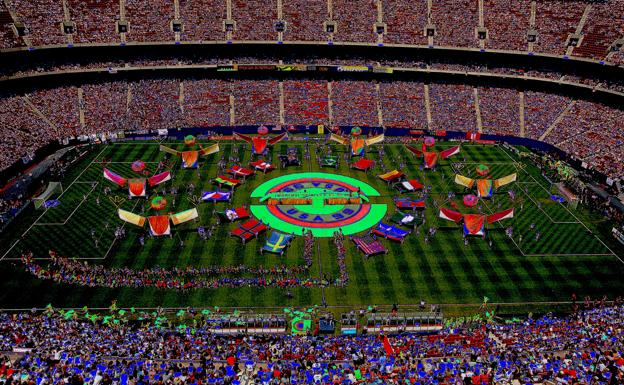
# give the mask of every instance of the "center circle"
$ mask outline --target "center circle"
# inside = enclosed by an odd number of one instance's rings
[[[258,198],[258,203],[250,206],[253,215],[272,228],[290,234],[301,235],[303,231],[311,230],[315,237],[330,237],[339,229],[346,235],[364,231],[376,225],[387,212],[387,204],[372,203],[370,198],[380,196],[379,192],[368,184],[357,179],[341,175],[309,172],[283,175],[263,183],[252,192],[251,198]]]

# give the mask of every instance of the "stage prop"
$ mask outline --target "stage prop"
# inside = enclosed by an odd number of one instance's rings
[[[169,215],[159,215],[144,217],[122,209],[118,209],[118,215],[121,220],[139,227],[143,227],[146,222],[149,224],[150,234],[156,236],[171,235],[171,230],[170,221],[175,225],[179,225],[198,218],[198,212],[196,208]]]
[[[441,208],[439,212],[439,217],[459,224],[463,219],[463,227],[464,235],[485,236],[485,225],[486,221],[490,224],[506,219],[513,218],[514,213],[514,209],[512,208],[489,215],[475,214],[464,214],[445,208]]]
[[[384,174],[378,175],[378,177],[389,184],[394,183],[392,182],[397,182],[402,179],[405,175],[404,173],[397,170],[393,170]]]
[[[446,159],[460,152],[460,146],[454,146],[440,152],[429,151],[428,147],[423,142],[421,150],[409,145],[406,145],[406,148],[415,155],[424,159],[424,164],[425,168],[429,169],[434,168],[437,164],[439,158]]]
[[[249,209],[254,216],[273,229],[282,233],[299,235],[308,230],[316,237],[331,237],[335,231],[342,231],[346,236],[370,229],[382,220],[387,210],[386,204],[371,203],[371,199],[380,196],[379,192],[371,186],[360,180],[339,175],[323,173],[298,173],[280,176],[263,183],[253,191],[251,197],[254,202]]]
[[[226,186],[233,190],[238,186],[241,184],[241,180],[236,179],[227,177],[228,176],[217,176],[219,177],[213,179],[213,183],[219,185],[219,188],[223,187],[221,186]]]
[[[287,247],[293,239],[292,235],[283,234],[279,232],[272,231],[264,246],[260,249],[261,253],[266,252],[278,254],[282,256]]]
[[[355,244],[359,250],[363,252],[367,258],[375,255],[382,254],[386,254],[389,252],[382,243],[372,236],[368,235],[363,237],[353,235],[349,237]]]
[[[262,173],[266,173],[274,169],[275,167],[271,164],[261,159],[253,162],[250,162],[250,166],[254,167],[255,170],[258,170],[264,172]]]
[[[396,208],[401,209],[407,209],[412,210],[425,208],[425,200],[423,199],[400,198],[395,198],[394,200]]]
[[[367,139],[358,138],[361,134],[361,128],[357,127],[353,127],[351,131],[351,138],[343,137],[335,134],[331,134],[330,140],[340,143],[340,144],[348,146],[350,155],[353,156],[364,156],[366,146],[376,144],[382,142],[384,139],[384,133]]]
[[[256,219],[251,219],[239,225],[234,229],[230,233],[231,236],[235,236],[240,238],[244,245],[248,240],[255,238],[267,229],[266,225]]]
[[[285,168],[289,166],[300,166],[301,162],[298,157],[297,149],[295,148],[289,148],[286,155],[279,155],[280,164],[282,168]]]
[[[238,208],[230,209],[226,209],[221,212],[216,212],[217,218],[219,224],[225,223],[229,223],[234,222],[238,220],[246,219],[250,217],[249,213],[245,207],[240,207]]]
[[[365,171],[365,172],[374,167],[375,163],[375,161],[368,159],[364,158],[360,158],[359,160],[351,165],[351,168],[354,168],[358,170]]]
[[[178,157],[182,159],[182,169],[193,168],[197,168],[199,163],[199,156],[206,156],[215,153],[219,151],[219,144],[217,143],[204,148],[200,145],[200,150],[188,151],[178,151],[166,146],[162,145],[159,146],[160,151],[165,152]]]
[[[234,131],[233,135],[234,139],[239,139],[251,144],[252,155],[266,155],[268,151],[268,147],[276,144],[284,139],[288,138],[287,133],[283,133],[272,138],[268,138],[264,137],[264,135],[253,137],[246,135],[240,134]]]
[[[470,189],[471,188],[476,185],[477,189],[477,196],[480,198],[491,198],[493,194],[494,190],[511,183],[517,181],[517,175],[518,174],[514,173],[494,180],[490,179],[474,179],[470,178],[457,174],[455,176],[455,183]]]
[[[230,201],[231,197],[231,192],[217,191],[206,191],[208,192],[203,192],[202,195],[201,200],[206,201],[219,202],[226,201]]]
[[[373,230],[374,235],[375,234],[394,241],[402,243],[407,235],[408,235],[412,232],[401,229],[397,227],[380,222]]]
[[[401,193],[409,193],[417,191],[423,189],[424,185],[414,179],[411,180],[399,182],[394,184],[394,188],[395,188]]]
[[[329,167],[338,168],[339,164],[339,157],[334,155],[327,155],[322,158],[321,159],[321,167]]]

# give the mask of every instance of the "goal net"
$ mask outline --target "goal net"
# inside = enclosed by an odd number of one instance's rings
[[[36,209],[46,209],[49,205],[48,201],[50,201],[53,196],[58,193],[58,194],[62,193],[62,186],[60,182],[49,182],[49,183],[45,191],[38,196],[33,198],[33,202]]]

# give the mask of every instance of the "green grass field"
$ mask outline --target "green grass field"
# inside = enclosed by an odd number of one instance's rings
[[[62,205],[43,211],[29,208],[0,235],[0,302],[4,308],[44,307],[48,302],[60,307],[87,306],[108,306],[114,298],[123,306],[225,306],[248,307],[299,306],[321,303],[324,297],[328,305],[413,304],[422,299],[432,303],[457,304],[479,303],[485,295],[495,302],[567,301],[571,294],[613,297],[624,293],[624,264],[621,260],[624,252],[609,236],[610,226],[607,220],[582,208],[572,211],[550,199],[550,186],[535,167],[506,149],[497,146],[463,145],[459,155],[443,161],[436,171],[420,170],[422,160],[414,158],[401,144],[385,144],[387,170],[394,169],[403,160],[408,176],[433,187],[426,209],[426,223],[419,234],[410,234],[403,244],[383,240],[390,253],[365,260],[352,243],[348,244],[347,267],[350,280],[346,288],[300,288],[292,290],[294,298],[287,298],[286,290],[274,288],[227,288],[184,291],[153,289],[123,289],[89,288],[38,280],[25,272],[19,258],[22,252],[32,250],[37,256],[46,257],[49,249],[92,264],[140,269],[156,265],[167,267],[175,266],[303,264],[303,239],[297,238],[283,257],[258,252],[267,234],[242,246],[240,240],[227,236],[234,225],[220,225],[215,236],[202,242],[195,229],[198,223],[188,223],[174,229],[174,237],[148,240],[142,248],[138,241],[141,230],[126,224],[127,238],[114,243],[113,228],[124,223],[116,215],[117,203],[123,198],[120,207],[137,213],[149,212],[149,201],[142,199],[128,200],[127,189],[119,189],[102,178],[102,165],[97,162],[105,157],[111,161],[107,167],[124,176],[131,176],[130,162],[143,159],[152,172],[163,157],[157,142],[126,142],[110,145],[93,146],[88,155],[73,167],[62,182],[65,191],[58,198]],[[443,202],[450,190],[456,192],[459,211],[472,212],[461,205],[464,188],[453,183],[454,172],[451,162],[459,166],[463,175],[476,178],[475,165],[483,163],[491,167],[490,177],[497,178],[518,171],[518,181],[496,192],[494,202],[483,202],[483,213],[498,211],[512,206],[507,190],[511,187],[516,193],[516,213],[513,219],[486,228],[493,242],[492,249],[483,239],[473,239],[465,247],[460,226],[438,219],[434,201]],[[174,180],[180,191],[171,212],[192,208],[196,198],[187,195],[185,186],[191,182],[196,186],[195,197],[202,191],[214,189],[210,179],[216,176],[217,163],[221,155],[229,156],[234,146],[238,147],[244,165],[250,160],[250,146],[239,143],[222,143],[221,152],[202,158],[199,171],[181,170],[179,161],[173,166]],[[255,175],[235,191],[233,207],[249,203],[249,195],[258,185],[271,178],[288,173],[319,171],[317,145],[311,145],[312,159],[301,166]],[[323,172],[340,174],[360,179],[377,189],[382,195],[377,201],[389,204],[387,217],[395,212],[391,199],[399,194],[376,177],[381,171],[378,164],[369,174],[349,169],[343,160],[338,169],[322,168]],[[339,275],[336,251],[330,238],[320,238],[314,261],[306,276]],[[199,224],[209,226],[217,220],[213,215],[214,203],[199,203]],[[303,141],[290,141],[277,144],[270,154],[273,162],[290,147],[297,147],[303,155]],[[423,235],[431,224],[439,227],[436,236],[426,245]],[[116,202],[102,194],[103,186],[112,186]],[[509,239],[504,232],[506,226],[514,226],[514,240]],[[541,233],[541,239],[535,242],[532,222]],[[344,148],[333,144],[333,151],[342,156]],[[99,242],[97,249],[91,235],[93,230]],[[183,143],[172,143],[172,147],[183,149]],[[227,203],[217,203],[216,208],[225,208]],[[438,151],[448,144],[437,144]],[[165,195],[171,204],[174,197]]]

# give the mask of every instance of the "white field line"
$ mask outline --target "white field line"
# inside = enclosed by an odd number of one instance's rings
[[[65,192],[69,190],[73,185],[86,171],[88,169],[94,164],[95,160],[99,158],[99,157],[108,147],[104,147],[96,157],[90,162],[88,166],[84,168],[82,172],[77,176],[67,188],[64,188],[62,192],[57,199],[61,198]],[[46,211],[44,211],[33,223],[33,224],[24,231],[20,238],[24,238],[24,237],[41,218],[45,215]],[[18,240],[0,257],[0,261],[4,260],[5,258],[19,242]]]
[[[611,255],[615,256],[618,260],[624,264],[624,260],[612,250],[596,235],[581,221],[580,221],[578,217],[573,213],[565,206],[561,203],[559,203],[561,206],[591,234],[611,253]],[[501,147],[502,150],[510,159],[514,160],[505,149]],[[527,172],[527,173],[535,182],[539,184],[535,178]],[[548,194],[548,191],[540,184],[543,190],[545,190]]]
[[[104,256],[100,258],[90,258],[93,259],[106,259],[108,255],[112,249],[117,239],[118,238],[114,237],[112,242]],[[135,209],[139,201],[140,200],[136,200],[132,210],[134,212]],[[124,221],[121,227],[123,229],[127,223],[127,222]]]
[[[72,259],[77,260],[102,260],[106,258],[112,249],[113,246],[116,240],[116,238],[114,238],[105,255],[101,257],[72,257]],[[31,259],[35,260],[48,260],[51,258],[47,257],[36,257]],[[6,261],[17,261],[22,259],[18,258],[12,257],[14,258],[5,258]],[[136,200],[132,210],[133,212],[139,202],[139,200]],[[125,221],[122,225],[122,228],[124,228],[126,223]]]
[[[50,226],[65,225],[71,218],[74,214],[80,207],[89,197],[95,189],[99,183],[100,182],[95,182],[95,183],[92,188],[88,193],[85,198],[80,201],[80,202],[76,207],[64,221],[59,223],[37,223],[34,225],[41,226]]]

